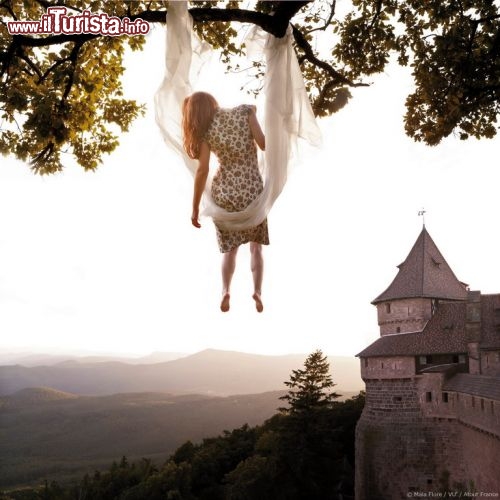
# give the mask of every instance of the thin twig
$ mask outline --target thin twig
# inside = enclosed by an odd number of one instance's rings
[[[323,26],[317,27],[308,31],[305,32],[306,35],[312,33],[316,31],[324,31],[327,29],[331,22],[335,14],[336,4],[336,0],[333,0],[330,7],[330,13],[328,18],[325,22]]]

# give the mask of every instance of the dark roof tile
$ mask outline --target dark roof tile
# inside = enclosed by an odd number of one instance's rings
[[[403,263],[398,266],[399,270],[391,285],[371,303],[376,304],[383,301],[408,298],[421,297],[454,300],[467,300],[467,286],[458,280],[437,247],[424,226],[412,249]]]
[[[473,340],[465,327],[466,319],[466,302],[441,302],[433,317],[429,321],[422,332],[396,334],[382,336],[358,354],[359,357],[378,356],[406,356],[433,354],[467,353],[467,343]]]
[[[443,383],[443,390],[463,393],[496,400],[500,400],[500,377],[492,377],[481,375],[472,375],[463,373],[459,373]]]

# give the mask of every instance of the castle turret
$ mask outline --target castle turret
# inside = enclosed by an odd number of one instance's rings
[[[437,247],[424,226],[418,238],[404,262],[398,266],[399,270],[389,287],[372,302],[377,308],[380,331],[381,335],[416,332],[422,331],[435,312],[439,301],[463,301],[467,299],[467,286],[458,280]]]

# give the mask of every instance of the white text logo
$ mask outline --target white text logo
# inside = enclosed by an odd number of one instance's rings
[[[149,23],[141,19],[131,21],[128,17],[120,18],[103,13],[97,14],[93,14],[89,10],[85,10],[80,14],[67,15],[67,7],[49,7],[46,14],[42,15],[39,21],[8,21],[8,30],[11,35],[20,34],[87,34],[112,36],[129,35],[144,35],[148,33],[150,29]]]

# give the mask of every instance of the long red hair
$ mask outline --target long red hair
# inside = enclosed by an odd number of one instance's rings
[[[184,99],[182,113],[183,145],[186,152],[190,158],[195,159],[199,158],[201,143],[212,121],[219,104],[211,94],[204,92],[196,92]]]

